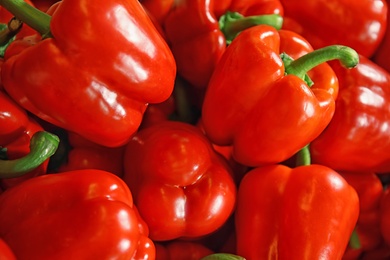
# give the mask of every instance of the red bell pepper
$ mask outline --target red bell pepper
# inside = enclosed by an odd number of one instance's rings
[[[34,120],[28,116],[26,112],[8,97],[4,92],[0,91],[0,171],[0,184],[3,189],[11,187],[29,178],[46,173],[48,164],[48,160],[54,153],[58,147],[59,143],[58,137],[47,132],[44,132],[43,128]]]
[[[234,36],[240,31],[248,27],[261,23],[268,23],[280,28],[282,24],[282,17],[278,14],[274,15],[245,18],[239,17],[237,21],[227,21],[223,22],[225,28],[222,30],[213,9],[214,8],[213,1],[201,0],[185,0],[176,3],[171,11],[166,18],[164,23],[164,27],[168,41],[177,63],[178,73],[194,87],[202,89],[206,88],[212,73],[215,67],[226,48],[226,35],[230,35]],[[235,12],[240,12],[235,8],[228,8],[224,12],[230,11]],[[255,13],[258,15],[268,13]],[[242,11],[240,15],[246,15]]]
[[[105,147],[89,141],[78,135],[72,132],[69,132],[67,138],[68,136],[68,144],[70,147],[66,157],[67,157],[64,163],[62,163],[56,171],[59,172],[64,172],[83,169],[97,169],[107,171],[112,173],[120,177],[123,175],[123,160],[124,146],[116,147],[113,148],[109,147]]]
[[[235,212],[237,243],[237,254],[248,260],[269,259],[287,259],[291,260],[298,259],[341,259],[359,215],[359,200],[356,192],[338,173],[327,167],[320,165],[308,165],[292,168],[282,165],[271,165],[253,169],[245,175],[238,188],[237,207]]]
[[[136,208],[133,204],[132,195],[126,184],[117,176],[104,171],[94,170],[81,170],[70,172],[44,175],[27,180],[19,185],[5,191],[0,197],[0,235],[8,244],[18,259],[40,260],[51,259],[154,259],[155,255],[154,243],[147,237],[148,229],[139,218]]]
[[[387,4],[385,0],[363,0],[359,1],[343,0],[281,0],[285,12],[284,16],[285,18],[283,26],[284,29],[292,30],[300,34],[310,42],[315,49],[335,44],[340,44],[348,46],[354,49],[360,54],[367,57],[371,57],[377,49],[383,39],[386,28],[387,16]]]
[[[390,130],[389,132],[390,118],[390,74],[370,60],[361,55],[360,62],[356,68],[350,69],[343,68],[336,63],[330,63],[339,80],[339,94],[336,101],[336,108],[335,113],[329,125],[310,145],[312,159],[314,163],[322,164],[340,171],[363,172],[381,172],[385,173],[390,171],[390,155],[388,152],[390,148]]]
[[[1,0],[0,4],[20,19],[43,35],[44,40],[30,43],[23,50],[11,48],[16,40],[7,49],[2,70],[2,81],[7,92],[26,109],[46,121],[79,134],[85,138],[105,146],[120,146],[126,143],[139,126],[148,103],[158,103],[167,99],[173,90],[176,68],[174,59],[168,46],[154,26],[139,2],[135,0],[95,1],[64,0],[60,2],[52,16],[32,8],[20,0]],[[28,17],[37,17],[29,21]],[[102,38],[102,32],[107,36]]]
[[[202,119],[206,134],[212,142],[218,145],[233,145],[233,156],[239,163],[250,166],[255,166],[281,162],[290,157],[317,137],[325,128],[330,121],[334,112],[335,96],[338,90],[337,79],[333,71],[327,65],[319,67],[317,66],[331,59],[340,59],[344,66],[349,67],[355,66],[358,62],[358,54],[346,46],[331,46],[311,52],[309,44],[300,36],[289,31],[278,30],[266,25],[261,25],[244,30],[239,34],[225,52],[214,72],[207,89],[202,109]],[[309,70],[316,70],[312,77],[313,85],[309,87],[307,74]],[[295,60],[286,59],[284,65],[282,57],[292,56]],[[295,59],[298,52],[307,54]]]
[[[149,226],[150,236],[154,241],[163,241],[183,237],[197,238],[214,232],[224,224],[232,213],[235,205],[236,187],[232,177],[232,173],[226,161],[214,151],[210,142],[197,127],[183,122],[166,121],[138,131],[126,146],[124,161],[124,180],[129,186],[133,193],[134,199],[141,216]]]

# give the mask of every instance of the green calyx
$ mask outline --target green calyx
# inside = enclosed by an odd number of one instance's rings
[[[333,60],[339,60],[344,67],[348,68],[352,68],[357,66],[359,62],[359,56],[357,52],[353,49],[349,47],[341,45],[331,45],[313,51],[313,52],[308,53],[297,59],[292,61],[284,58],[288,55],[284,53],[281,54],[281,58],[285,63],[285,74],[290,74],[295,75],[304,80],[307,79],[306,73],[315,67],[323,63]]]
[[[60,139],[55,135],[45,131],[39,131],[33,135],[30,141],[30,153],[23,157],[18,159],[10,160],[0,160],[0,178],[12,178],[19,177],[33,170],[38,167],[50,157],[54,154],[58,147]]]
[[[220,29],[223,33],[225,35],[226,43],[230,44],[233,39],[242,31],[248,28],[258,25],[262,24],[269,25],[277,29],[277,30],[281,29],[283,22],[283,17],[279,15],[275,14],[254,16],[248,16],[246,17],[237,12],[229,12],[228,12],[221,16],[219,20],[219,25]]]
[[[44,38],[52,37],[50,30],[50,24],[51,16],[28,4],[23,0],[0,0],[0,5],[13,14],[16,18],[29,26],[41,34],[43,39]]]

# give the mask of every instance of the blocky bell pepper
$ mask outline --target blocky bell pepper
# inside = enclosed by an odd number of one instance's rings
[[[24,42],[25,48],[11,48],[14,43],[19,46],[16,40],[8,46],[2,71],[2,80],[5,88],[9,95],[26,109],[46,121],[79,134],[85,138],[105,146],[121,146],[129,140],[139,126],[148,103],[158,103],[167,99],[173,90],[176,68],[173,56],[168,46],[155,27],[139,2],[135,0],[96,1],[82,0],[62,0],[51,16],[36,9],[19,0],[1,0],[0,4],[25,23],[29,25],[42,35],[43,41]]]
[[[255,168],[250,171],[245,175],[238,188],[237,207],[235,212],[237,243],[237,254],[248,260],[269,259],[291,260],[314,259],[341,259],[359,215],[359,201],[356,191],[336,171],[321,165],[305,165],[293,168],[279,164]]]
[[[310,145],[311,154],[313,162],[325,165],[339,171],[362,172],[370,172],[385,173],[390,171],[390,155],[388,151],[390,148],[390,133],[389,129],[390,121],[390,74],[385,70],[367,58],[360,56],[360,62],[355,69],[346,69],[333,62],[330,63],[339,80],[339,94],[336,100],[336,108],[335,113],[329,125]]]
[[[0,91],[0,180],[0,184],[3,189],[7,189],[27,179],[40,175],[45,174],[47,169],[49,158],[54,154],[57,149],[59,144],[59,140],[57,136],[45,131],[36,121],[27,115],[26,111],[19,106],[8,96],[2,91]]]
[[[215,67],[226,48],[226,38],[233,36],[244,29],[257,24],[271,24],[278,28],[282,26],[282,18],[279,13],[276,14],[263,12],[259,7],[256,14],[245,18],[246,13],[240,11],[238,7],[231,8],[222,4],[229,1],[185,0],[176,3],[166,18],[164,24],[166,35],[177,64],[178,73],[193,86],[200,89],[207,89],[208,82]],[[220,21],[214,11],[214,5],[223,6],[226,8],[222,13],[231,12],[239,12]],[[212,4],[215,2],[222,2],[218,4]],[[218,8],[218,13],[223,11]]]
[[[67,142],[69,149],[66,153],[66,159],[61,163],[56,172],[64,172],[83,169],[97,169],[107,171],[112,173],[120,177],[123,175],[123,160],[124,146],[116,147],[108,147],[102,146],[85,139],[77,134],[72,132],[68,132],[67,137]]]
[[[10,247],[19,260],[51,259],[154,259],[155,255],[154,243],[148,238],[148,230],[133,204],[132,195],[126,184],[116,175],[101,170],[81,170],[76,171],[39,176],[28,180],[4,192],[0,197],[0,235]]]
[[[290,31],[278,30],[268,25],[260,25],[245,30],[238,35],[227,48],[213,74],[207,89],[202,108],[202,117],[205,133],[212,142],[218,145],[233,145],[233,156],[239,163],[250,166],[256,166],[281,162],[290,157],[317,137],[325,128],[333,116],[335,105],[335,97],[338,91],[337,79],[332,69],[327,65],[323,65],[327,60],[338,59],[347,67],[354,67],[358,62],[358,54],[352,49],[345,46],[334,45],[313,51],[307,41],[297,34]],[[309,71],[313,72],[312,76],[308,76]]]
[[[360,1],[340,0],[280,0],[284,8],[284,15],[285,19],[283,25],[284,29],[292,30],[300,34],[308,40],[315,49],[335,44],[340,44],[348,46],[354,49],[360,54],[367,57],[371,57],[375,52],[379,46],[385,34],[387,19],[387,11],[388,7],[385,0],[364,0]]]
[[[167,121],[143,129],[138,131],[126,146],[124,161],[124,174],[123,179],[129,186],[133,193],[135,204],[150,230],[150,237],[155,241],[165,241],[183,237],[196,238],[210,234],[220,228],[227,220],[232,213],[235,205],[236,189],[231,170],[224,158],[214,151],[210,142],[196,126],[187,123],[171,121]]]

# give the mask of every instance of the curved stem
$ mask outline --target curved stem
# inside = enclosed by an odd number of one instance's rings
[[[310,153],[309,144],[308,144],[299,151],[296,155],[296,166],[300,166],[309,165],[311,164],[311,157]]]
[[[308,53],[301,57],[289,63],[285,69],[286,74],[292,74],[304,79],[304,76],[308,71],[317,66],[328,61],[335,60],[339,60],[344,67],[348,68],[352,68],[356,66],[359,62],[359,56],[357,52],[353,49],[349,47],[341,45],[331,45],[326,47],[315,50],[312,52]]]
[[[51,16],[28,4],[23,0],[0,0],[0,5],[2,6],[15,16],[18,19],[40,33],[43,38],[51,37],[50,28],[50,24]]]
[[[33,135],[30,141],[30,153],[23,157],[18,159],[10,160],[0,160],[0,178],[12,178],[21,176],[24,174],[33,170],[39,166],[51,156],[54,154],[58,147],[59,143],[59,139],[57,136],[45,131],[40,131]]]
[[[226,43],[230,44],[233,39],[242,31],[253,26],[263,24],[272,26],[277,29],[281,29],[283,22],[283,17],[279,15],[275,14],[254,16],[249,16],[245,17],[237,12],[228,12],[221,16],[219,20],[219,25],[220,29],[223,33],[225,35]]]

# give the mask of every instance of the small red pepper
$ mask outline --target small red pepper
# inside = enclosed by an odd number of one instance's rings
[[[253,169],[246,174],[241,182],[238,191],[237,208],[235,212],[237,243],[237,254],[248,260],[269,259],[291,260],[314,259],[341,259],[357,220],[359,212],[359,200],[356,192],[338,173],[327,167],[320,165],[306,165],[292,168],[282,165],[270,165]]]
[[[64,0],[59,3],[56,10],[51,16],[27,5],[21,0],[1,0],[0,4],[42,35],[43,40],[31,43],[23,42],[29,47],[16,51],[11,48],[16,41],[8,46],[2,68],[2,81],[7,92],[26,109],[44,120],[68,130],[76,132],[85,138],[102,145],[112,147],[124,145],[138,128],[148,103],[158,103],[167,99],[173,90],[176,68],[173,56],[168,46],[155,27],[139,2],[135,0],[95,1]]]
[[[385,173],[390,171],[390,155],[388,152],[390,148],[390,133],[389,129],[390,123],[390,74],[370,60],[360,55],[360,62],[354,69],[345,69],[336,63],[330,62],[330,63],[338,78],[339,82],[339,94],[336,100],[336,108],[334,116],[328,126],[310,145],[311,154],[313,163],[322,164],[340,171]]]
[[[226,161],[214,151],[210,142],[197,127],[183,122],[166,121],[143,129],[137,132],[126,146],[124,161],[124,174],[123,179],[129,186],[134,195],[134,199],[141,216],[149,226],[150,236],[154,241],[164,241],[182,237],[197,238],[214,232],[224,224],[232,213],[235,206],[236,186],[233,180],[232,173]]]
[[[225,52],[214,72],[207,89],[202,109],[202,119],[206,134],[212,142],[218,145],[233,145],[233,156],[239,163],[250,166],[255,166],[281,162],[290,157],[317,137],[324,129],[330,121],[334,113],[335,95],[337,91],[337,79],[332,69],[319,67],[313,77],[314,84],[310,89],[306,73],[310,70],[315,70],[317,66],[331,59],[339,59],[347,67],[354,67],[358,62],[358,55],[350,48],[343,46],[331,46],[311,52],[307,51],[309,44],[297,34],[282,30],[278,31],[271,26],[260,25],[244,30],[234,39]],[[309,52],[291,62],[289,50],[295,57],[298,49],[302,53]],[[315,77],[319,77],[318,86]],[[281,47],[286,48],[286,53]]]
[[[4,192],[0,197],[0,235],[20,260],[71,259],[155,259],[155,250],[153,242],[148,238],[148,229],[139,218],[138,212],[133,204],[132,195],[126,184],[116,175],[104,171],[94,170],[82,170],[76,171],[39,176],[28,180]]]
[[[212,4],[218,1],[199,0],[185,0],[176,3],[171,11],[166,18],[164,24],[166,35],[177,64],[178,73],[193,86],[204,90],[207,86],[210,78],[219,60],[226,48],[226,38],[234,37],[240,31],[251,26],[262,23],[271,24],[278,28],[282,26],[282,17],[278,14],[265,15],[266,13],[255,13],[260,16],[242,17],[245,13],[236,13],[227,17],[223,20],[219,21],[217,16],[214,12],[215,5],[221,6],[222,1],[217,4]],[[240,12],[236,6],[232,8],[225,6],[224,14],[228,11],[235,12]],[[223,12],[219,8],[217,12]],[[256,11],[262,11],[261,9]],[[259,15],[264,14],[264,16]]]
[[[67,153],[67,157],[64,163],[62,163],[56,171],[59,172],[64,172],[83,169],[97,169],[107,171],[112,173],[120,177],[123,175],[123,160],[124,146],[116,147],[113,148],[109,147],[102,146],[85,139],[77,134],[69,131],[68,136],[68,143],[70,147],[69,151]]]
[[[310,42],[315,49],[321,48],[329,45],[340,44],[348,46],[354,49],[360,54],[366,57],[371,57],[375,52],[383,39],[386,28],[387,18],[387,3],[383,0],[363,0],[359,1],[341,0],[281,0],[285,12],[284,16],[285,18],[283,26],[284,29],[292,30],[300,34]]]
[[[0,91],[0,171],[0,184],[3,189],[7,189],[29,178],[40,175],[45,174],[48,166],[49,157],[53,155],[59,145],[59,141],[58,137],[47,132],[44,132],[43,128],[34,120],[27,115],[27,113],[2,91]]]

